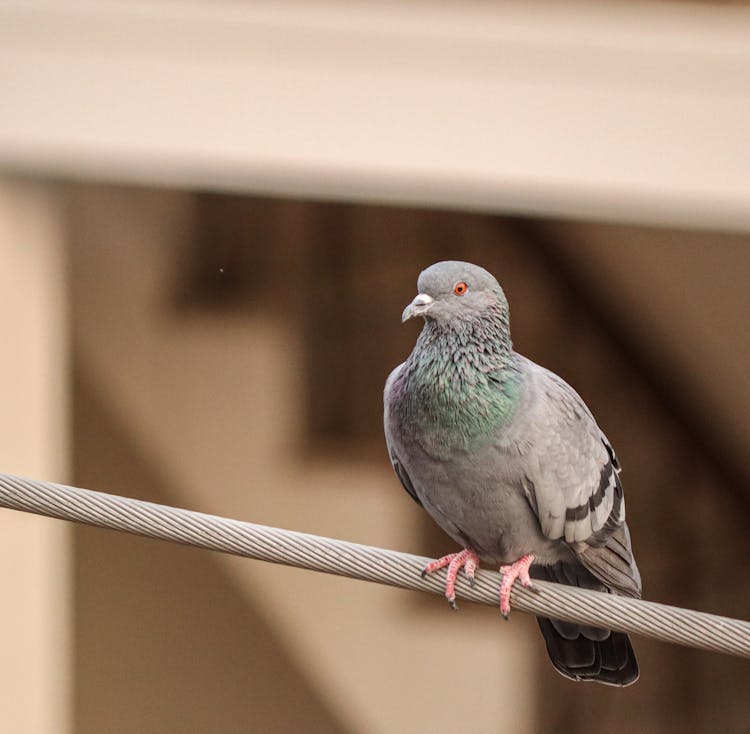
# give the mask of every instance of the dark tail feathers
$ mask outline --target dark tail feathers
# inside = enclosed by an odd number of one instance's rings
[[[541,617],[537,619],[544,638],[549,656],[554,666],[563,675],[575,681],[594,681],[616,686],[627,686],[636,681],[639,675],[638,664],[627,634],[602,630],[608,634],[604,640],[590,640],[579,627],[576,637],[564,637],[554,626],[553,620]]]
[[[639,675],[638,663],[627,634],[541,617],[537,617],[538,623],[544,638],[549,656],[554,666],[563,675],[575,681],[593,681],[616,686],[627,686],[636,681]],[[603,586],[584,567],[568,564],[548,567],[532,567],[532,577],[587,588],[603,590]]]

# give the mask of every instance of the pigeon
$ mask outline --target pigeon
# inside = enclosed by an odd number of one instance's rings
[[[421,316],[425,324],[408,359],[392,371],[384,388],[384,425],[387,448],[395,471],[405,490],[463,550],[427,564],[422,575],[447,567],[445,596],[455,609],[455,583],[461,568],[471,584],[480,562],[501,567],[500,610],[506,620],[510,610],[510,590],[515,581],[533,589],[533,578],[632,597],[641,596],[641,578],[633,555],[627,526],[619,464],[614,450],[580,396],[562,378],[512,350],[508,302],[498,281],[486,270],[469,262],[443,261],[426,268],[418,277],[418,294],[403,312],[402,321]],[[640,671],[627,634],[555,619],[537,618],[550,659],[557,671],[570,679],[625,686],[636,681]]]

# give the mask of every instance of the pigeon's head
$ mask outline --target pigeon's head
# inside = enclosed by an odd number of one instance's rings
[[[507,302],[500,286],[494,276],[484,269],[471,263],[458,261],[444,261],[433,264],[422,272],[417,280],[418,294],[402,313],[402,322],[417,316],[443,324],[449,324],[455,321],[465,321],[500,313],[507,317]]]

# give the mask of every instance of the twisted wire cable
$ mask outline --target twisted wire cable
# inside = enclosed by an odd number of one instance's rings
[[[421,578],[421,571],[430,559],[401,552],[215,516],[94,491],[0,473],[0,507],[8,508],[226,553],[410,589],[443,594],[444,582],[440,573]],[[696,611],[536,580],[534,592],[515,584],[512,593],[512,604],[515,609],[535,614],[654,638],[672,643],[750,658],[750,622],[717,616]],[[461,577],[457,585],[458,598],[497,606],[501,576],[496,571],[480,570],[473,588]]]

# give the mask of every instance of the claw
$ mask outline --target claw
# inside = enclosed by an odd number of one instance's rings
[[[529,575],[529,568],[534,560],[534,555],[528,554],[522,557],[512,564],[499,567],[503,577],[500,590],[500,610],[503,617],[507,622],[510,611],[510,596],[513,583],[518,579],[522,586],[538,593],[538,589],[532,585]]]
[[[429,563],[421,572],[422,578],[436,570],[447,567],[445,593],[448,602],[452,609],[458,609],[455,599],[455,586],[458,573],[462,567],[470,585],[474,586],[474,575],[479,562],[478,556],[472,551],[466,549],[460,552],[449,554]]]

